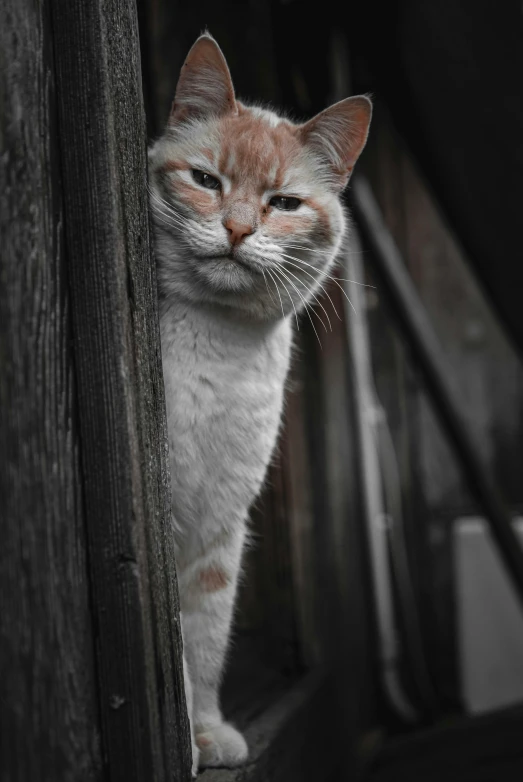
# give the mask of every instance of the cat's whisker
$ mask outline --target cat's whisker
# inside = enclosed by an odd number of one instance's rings
[[[345,290],[336,277],[327,274],[326,277],[334,282],[340,289],[354,312],[356,312],[354,306]],[[306,264],[304,265],[311,266],[300,259],[296,258],[293,256],[287,256],[293,258],[299,263]],[[339,278],[345,281],[352,282],[355,284],[359,284],[354,281],[348,280],[344,280],[344,278]],[[374,287],[373,285],[369,287]]]
[[[270,277],[273,282],[274,282],[276,290],[277,291],[280,302],[282,314],[282,317],[285,318],[285,315],[283,305],[280,294],[278,285],[270,271],[270,270],[266,269],[266,270]]]
[[[162,215],[164,214],[158,210],[155,210],[154,217],[156,219],[167,225],[172,226],[172,222],[166,217]]]
[[[322,350],[322,344],[315,326],[311,316],[309,308],[307,305],[306,301],[302,298],[303,303],[305,312],[306,312],[319,344]],[[323,325],[325,325],[318,314],[319,313],[315,313],[319,318]],[[273,269],[273,270],[276,275],[277,271]],[[282,269],[279,269],[280,274]],[[298,294],[301,295],[298,290]]]
[[[182,226],[190,225],[191,221],[182,215],[170,204],[164,199],[159,196],[155,191],[148,187],[149,193],[151,197],[156,203],[156,208],[164,214],[175,220]]]
[[[334,254],[333,250],[327,251],[316,248],[312,245],[308,246],[295,245],[291,244],[285,244],[282,249],[284,250],[289,249],[294,249],[312,253],[316,255],[323,255],[332,258]]]
[[[292,281],[288,275],[292,275],[294,279],[301,283],[301,279],[284,267],[282,264],[275,261],[276,267],[278,270],[292,286],[302,301],[304,307],[307,307],[307,302],[300,290]],[[325,313],[330,327],[330,322],[329,317],[325,309],[319,301],[317,296],[313,293],[312,288],[308,288],[305,286],[307,296],[313,296],[320,305]],[[313,310],[326,332],[327,331],[327,327],[321,315]]]
[[[152,204],[152,211],[155,216],[162,216],[164,220],[169,222],[170,225],[178,225],[178,221],[171,216],[167,211],[162,209],[158,204]]]
[[[154,215],[154,219],[158,220],[165,225],[171,228],[180,228],[176,223],[173,223],[172,219],[163,215],[163,213],[158,210],[156,210]]]
[[[323,310],[327,318],[329,325],[330,331],[332,331],[332,325],[330,319],[326,310],[317,295],[313,292],[312,287],[308,288],[305,286],[307,290],[308,295],[311,295]],[[302,282],[297,275],[293,274],[290,270],[286,269],[286,273],[290,275],[299,282]],[[280,270],[284,269],[283,265],[276,262]],[[314,282],[319,284],[318,280],[313,277]]]
[[[333,278],[336,279],[343,281],[348,282],[352,284],[368,288],[375,289],[376,289],[376,286],[369,284],[364,283],[350,279],[346,278],[338,277]]]
[[[187,221],[184,221],[177,216],[172,210],[170,211],[164,210],[158,202],[157,204],[153,204],[153,208],[157,213],[161,213],[165,218],[169,220],[171,224],[181,228],[186,228],[191,224]]]
[[[273,268],[274,273],[280,272],[278,273],[284,276],[291,285],[296,291],[302,302],[305,310],[310,320],[315,332],[316,332],[310,313],[310,307],[308,307],[307,302],[299,290],[289,278],[286,273],[280,265],[278,265],[277,270]],[[312,310],[318,318],[322,324],[327,333],[327,328],[323,320],[317,311]],[[321,342],[318,337],[320,344],[321,346]]]
[[[262,273],[265,283],[266,288],[269,296],[273,304],[276,306],[276,303],[273,297],[268,285],[267,280],[264,269],[261,269]]]
[[[318,286],[329,299],[336,314],[339,316],[333,303],[326,289],[322,284],[322,279],[332,279],[332,276],[325,272],[295,257],[282,252],[281,255],[286,259],[284,263],[299,269],[302,273],[306,274],[313,279]],[[301,267],[305,265],[317,272],[317,277]],[[299,263],[293,263],[293,261],[297,261]]]
[[[327,273],[323,275],[328,279],[345,281],[353,284],[374,289],[376,289],[376,286],[360,282],[345,278],[334,276]],[[300,258],[293,256],[289,254],[285,254],[287,257],[292,259],[317,271],[316,267]]]
[[[298,331],[299,329],[299,325],[297,312],[295,306],[294,301],[287,288],[283,280],[280,280],[282,285],[283,285],[293,308],[295,316],[297,328]],[[291,284],[292,286],[292,281]]]
[[[171,226],[174,226],[184,228],[187,226],[179,220],[176,216],[170,213],[161,207],[160,203],[155,203],[157,204],[152,204],[152,208],[155,215],[163,215],[165,221],[168,221]]]
[[[288,248],[300,250],[316,254],[326,255],[332,257],[338,254],[331,251],[327,251],[316,248],[312,245],[305,245],[285,244],[284,249]],[[361,251],[349,250],[349,254],[365,255],[367,251]]]
[[[340,321],[342,320],[328,292],[320,280],[310,273],[296,264],[288,260],[285,262],[298,269],[313,279],[320,289],[328,298],[336,315]],[[283,254],[286,258],[294,257]],[[319,300],[315,297],[318,302]],[[321,302],[319,302],[321,307]],[[330,319],[329,324],[330,326]],[[328,277],[330,276],[326,275]],[[332,332],[332,326],[331,329]]]

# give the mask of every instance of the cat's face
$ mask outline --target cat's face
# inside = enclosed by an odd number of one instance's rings
[[[365,142],[370,118],[370,102],[364,96],[340,102],[304,125],[297,125],[268,110],[241,105],[235,98],[227,66],[218,45],[208,36],[201,36],[191,50],[182,70],[167,130],[150,152],[151,204],[154,221],[161,296],[176,294],[195,302],[207,302],[244,311],[254,317],[275,318],[294,312],[319,289],[338,251],[346,225],[339,195]]]

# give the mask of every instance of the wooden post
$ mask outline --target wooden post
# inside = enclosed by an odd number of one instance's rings
[[[103,779],[95,663],[95,635],[89,607],[89,585],[80,468],[74,361],[71,345],[71,316],[63,235],[63,204],[54,98],[54,73],[49,21],[41,6],[27,0],[7,0],[0,6],[0,335],[0,778],[5,782],[98,781]]]
[[[0,439],[7,444],[8,465],[1,472],[2,561],[0,608],[2,615],[2,721],[1,777],[10,780],[109,780],[179,782],[190,779],[190,744],[183,686],[180,622],[172,540],[166,430],[157,315],[155,268],[150,249],[146,178],[146,148],[135,3],[131,0],[44,1],[35,12],[31,3],[9,0],[2,29],[7,44],[1,49],[9,69],[3,82],[9,113],[2,120],[2,193],[8,208],[2,211],[2,246],[10,249],[1,262],[0,385]],[[56,71],[56,117],[54,106],[54,67]]]

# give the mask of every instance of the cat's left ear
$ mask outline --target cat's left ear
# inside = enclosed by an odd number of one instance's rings
[[[341,188],[346,184],[355,164],[365,145],[367,139],[372,113],[372,102],[365,96],[361,95],[345,99],[331,106],[300,127],[300,135],[303,142],[328,164],[334,177],[334,182]]]
[[[175,96],[168,123],[174,125],[181,121],[193,118],[204,118],[238,113],[233,84],[225,57],[215,40],[206,32],[197,39],[188,54],[180,73]]]

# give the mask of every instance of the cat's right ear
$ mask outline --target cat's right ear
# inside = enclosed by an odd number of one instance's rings
[[[340,189],[345,186],[357,160],[365,145],[367,139],[372,113],[372,103],[366,95],[360,95],[342,100],[326,109],[303,125],[299,127],[299,132],[303,142],[313,150],[331,169],[334,184]]]
[[[188,119],[237,114],[238,111],[231,77],[224,55],[216,42],[209,34],[205,33],[197,39],[190,51],[181,70],[169,119],[169,125],[175,125]]]

